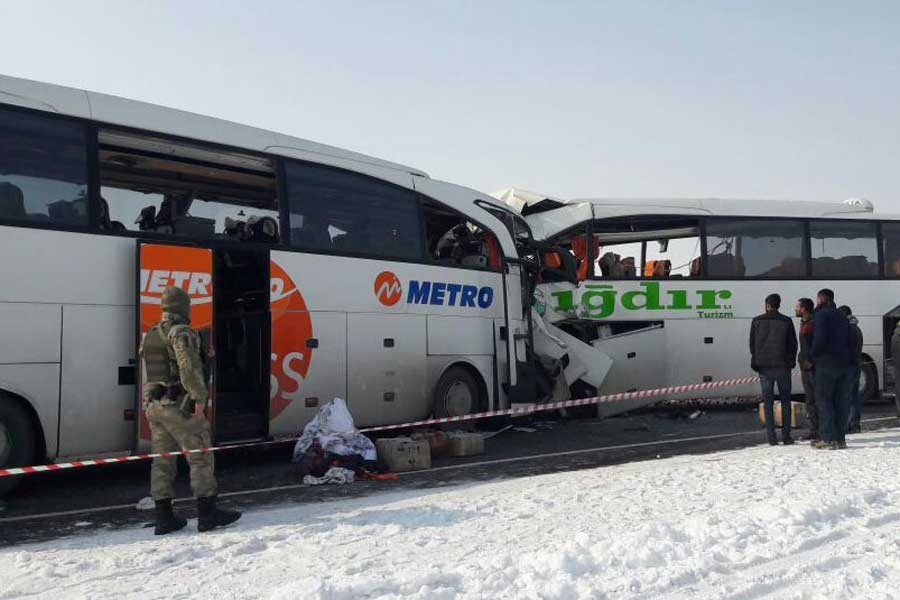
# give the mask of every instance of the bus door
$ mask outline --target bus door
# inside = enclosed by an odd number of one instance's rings
[[[527,279],[529,275],[518,259],[504,259],[503,282],[504,312],[503,319],[496,331],[496,340],[498,352],[498,362],[502,367],[499,374],[501,382],[509,404],[530,404],[536,401],[536,385],[531,348],[532,337],[531,330],[530,297],[531,284]]]
[[[179,286],[187,292],[191,300],[191,326],[199,331],[207,351],[210,380],[210,417],[215,444],[265,438],[268,432],[270,349],[269,282],[269,253],[265,250],[225,248],[214,249],[180,245],[138,242],[139,278],[139,324],[138,345],[146,332],[161,319],[161,296],[166,287]],[[143,411],[139,411],[139,450],[149,446],[150,434]],[[139,361],[138,407],[142,398],[145,381],[143,362]]]

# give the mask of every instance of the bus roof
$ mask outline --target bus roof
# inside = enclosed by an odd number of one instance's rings
[[[691,199],[656,198],[630,199],[607,199],[575,199],[572,203],[587,203],[592,205],[595,218],[602,218],[640,214],[671,214],[715,216],[838,218],[871,217],[873,210],[870,204],[858,204],[752,199],[731,199],[713,198]]]
[[[97,121],[108,124],[144,130],[255,151],[313,161],[376,175],[382,174],[382,170],[398,171],[421,177],[429,177],[425,172],[411,167],[323,144],[225,120],[110,95],[8,76],[0,74],[0,103],[8,104]]]
[[[566,199],[514,188],[496,191],[493,196],[522,213],[538,238],[546,240],[587,220],[647,215],[797,218],[871,219],[900,220],[900,214],[874,214],[872,204],[863,200],[849,200],[841,203],[780,200],[707,198],[606,198]]]

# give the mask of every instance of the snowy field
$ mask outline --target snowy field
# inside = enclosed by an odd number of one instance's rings
[[[200,535],[194,529],[157,539],[146,529],[113,531],[0,550],[0,597],[52,598],[399,598],[445,599],[454,598],[896,598],[900,590],[900,432],[895,430],[852,437],[846,451],[814,451],[805,445],[754,448],[710,455],[685,457],[422,492],[387,493],[367,498],[250,512],[233,529]]]

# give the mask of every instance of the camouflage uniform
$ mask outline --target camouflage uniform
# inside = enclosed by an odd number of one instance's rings
[[[140,351],[144,360],[147,382],[144,388],[143,406],[150,426],[154,453],[204,448],[211,446],[211,436],[208,421],[202,416],[193,416],[195,405],[201,413],[208,400],[207,378],[205,374],[200,334],[189,326],[189,298],[181,288],[168,288],[163,295],[163,319],[148,331],[142,342]],[[198,453],[185,455],[189,465],[192,491],[197,499],[216,496],[217,486],[214,474],[214,453]],[[177,472],[177,457],[160,457],[153,460],[151,475],[151,494],[155,501],[174,498],[174,483]]]

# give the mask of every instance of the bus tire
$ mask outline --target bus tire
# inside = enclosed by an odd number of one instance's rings
[[[859,387],[860,399],[863,404],[875,402],[878,398],[878,392],[879,386],[877,369],[870,357],[864,355],[860,375]]]
[[[37,442],[31,417],[27,410],[18,402],[0,393],[0,468],[27,466],[31,465],[36,455]],[[7,494],[19,484],[21,477],[0,477],[0,496]]]
[[[462,366],[456,365],[446,370],[439,380],[435,388],[433,399],[433,413],[436,418],[459,416],[479,412],[483,405],[481,387],[477,378],[470,369]]]

